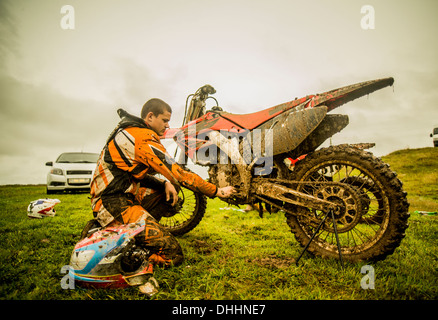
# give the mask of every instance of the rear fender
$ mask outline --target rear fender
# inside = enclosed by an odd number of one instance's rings
[[[390,77],[388,78],[378,79],[359,83],[343,87],[319,94],[314,95],[311,100],[306,107],[312,107],[317,106],[322,104],[328,107],[328,112],[346,103],[379,90],[388,86],[392,86],[394,83],[394,78]]]
[[[347,115],[335,114],[328,114],[321,122],[316,129],[311,132],[295,149],[291,150],[289,154],[292,158],[296,158],[314,151],[325,141],[344,128],[349,124],[349,119]]]
[[[313,108],[305,109],[297,111],[295,110],[280,115],[258,128],[264,130],[263,138],[265,146],[264,150],[272,151],[273,156],[294,150],[299,145],[314,131],[325,117],[327,112],[327,106],[320,106]]]

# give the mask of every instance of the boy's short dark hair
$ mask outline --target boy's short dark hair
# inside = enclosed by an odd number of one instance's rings
[[[162,114],[166,111],[172,113],[172,109],[171,108],[167,103],[160,99],[155,98],[148,100],[143,106],[141,112],[141,118],[144,119],[149,112],[152,112],[156,117],[161,114]]]

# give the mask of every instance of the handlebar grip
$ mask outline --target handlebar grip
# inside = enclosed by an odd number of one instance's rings
[[[210,85],[206,85],[201,88],[201,92],[207,94],[212,94],[216,93],[216,90]]]
[[[117,111],[118,114],[120,118],[122,118],[128,115],[128,112],[127,112],[121,108],[120,107]]]

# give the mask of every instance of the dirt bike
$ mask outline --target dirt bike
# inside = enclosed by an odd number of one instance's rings
[[[209,181],[220,187],[231,185],[238,191],[231,197],[223,200],[232,205],[259,205],[261,217],[264,206],[267,211],[284,212],[289,226],[297,241],[308,251],[319,256],[358,261],[382,260],[399,246],[407,226],[409,204],[401,182],[387,164],[366,150],[375,144],[367,143],[350,145],[346,144],[317,149],[325,141],[348,125],[348,115],[327,114],[339,106],[380,89],[393,85],[394,78],[383,78],[343,87],[319,94],[310,95],[250,114],[234,114],[223,111],[214,97],[215,89],[210,85],[205,85],[187,97],[185,113],[182,128],[168,129],[164,137],[175,140],[181,150],[178,162],[184,166],[190,158],[194,164],[208,167]],[[180,209],[160,219],[160,224],[176,235],[187,233],[199,224],[206,210],[206,198],[201,194],[185,189],[181,191]],[[217,103],[210,110],[206,110],[206,102],[210,98]]]

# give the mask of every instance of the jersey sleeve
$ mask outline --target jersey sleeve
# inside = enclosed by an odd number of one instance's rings
[[[149,166],[156,172],[163,175],[166,178],[174,185],[181,185],[191,190],[203,193],[204,194],[209,197],[214,197],[217,192],[217,187],[213,184],[206,181],[196,174],[185,170],[179,166],[169,154],[161,143],[157,135],[151,130],[146,129],[147,134],[143,135],[136,148],[136,158]]]

